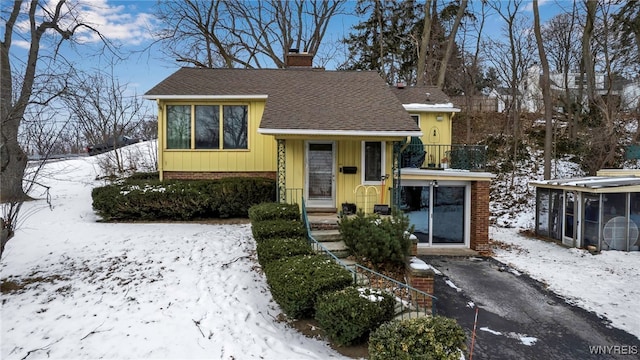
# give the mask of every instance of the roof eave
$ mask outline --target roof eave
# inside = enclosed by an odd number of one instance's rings
[[[245,94],[231,95],[150,95],[147,94],[143,95],[143,99],[156,100],[263,100],[268,98],[268,95],[264,94],[253,94],[249,95]]]
[[[318,135],[327,136],[325,135],[340,136],[367,137],[420,137],[424,135],[421,131],[377,131],[355,130],[331,130],[309,129],[283,129],[259,128],[258,133],[266,135]]]
[[[403,104],[403,107],[408,111],[436,112],[456,112],[456,113],[461,111],[461,109],[453,107],[452,105],[446,104],[436,104],[432,105],[415,103],[416,104]]]

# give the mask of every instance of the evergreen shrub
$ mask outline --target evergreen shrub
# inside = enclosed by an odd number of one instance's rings
[[[375,266],[388,263],[399,265],[404,264],[406,258],[409,254],[411,245],[410,235],[413,231],[413,226],[411,226],[408,217],[400,212],[394,211],[392,216],[382,218],[376,214],[365,215],[361,210],[354,216],[350,217],[342,216],[339,220],[339,229],[343,240],[352,253],[358,258],[371,261]]]
[[[304,318],[313,317],[316,300],[325,293],[342,289],[350,285],[353,281],[351,273],[326,256],[320,255],[304,255],[285,258],[268,263],[265,269],[265,273],[274,299],[288,316],[292,318]]]
[[[297,204],[284,204],[273,202],[263,203],[252,206],[249,210],[249,217],[252,222],[255,222],[269,220],[300,220],[300,211]]]
[[[395,298],[389,294],[381,291],[364,288],[358,289],[354,287],[349,287],[342,290],[326,294],[319,299],[316,305],[316,319],[332,340],[341,345],[348,345],[366,342],[370,332],[374,330],[383,323],[392,319],[394,315]]]
[[[157,180],[159,179],[159,172],[155,171],[157,172],[137,172],[130,175],[125,181],[128,182],[140,181]]]
[[[369,360],[383,360],[392,359],[403,360],[422,359],[445,360],[457,360],[461,358],[460,351],[465,349],[466,336],[464,331],[455,320],[441,316],[429,317],[398,320],[382,324],[378,329],[371,333],[369,340]]]
[[[300,255],[311,255],[313,252],[311,246],[306,238],[300,237],[295,237],[291,238],[275,238],[264,241],[257,242],[257,249],[258,261],[263,268],[267,266],[267,264],[275,260]]]
[[[166,220],[189,220],[203,218],[247,217],[249,208],[255,204],[275,200],[275,184],[274,180],[263,178],[228,178],[216,180],[173,181],[145,180],[137,177],[133,179],[128,179],[106,186],[94,188],[92,192],[93,208],[104,221]]]
[[[267,239],[278,238],[301,237],[306,237],[306,229],[300,220],[266,220],[264,221],[252,222],[252,233],[256,242],[259,242]]]

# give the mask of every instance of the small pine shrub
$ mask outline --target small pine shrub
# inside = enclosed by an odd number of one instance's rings
[[[460,360],[460,351],[465,349],[466,334],[454,319],[437,316],[402,320],[396,320],[383,324],[369,336],[369,360],[382,360],[393,359],[402,360],[423,359],[446,360]]]
[[[402,265],[409,254],[411,243],[408,234],[414,231],[410,225],[408,217],[398,211],[394,211],[393,216],[382,218],[376,214],[365,215],[361,210],[353,217],[341,217],[339,221],[339,226],[340,232],[345,243],[356,257],[371,261],[375,266],[387,263]]]
[[[249,219],[254,222],[269,220],[300,220],[300,212],[297,204],[284,204],[271,202],[269,203],[263,203],[252,206],[249,210]]]
[[[262,241],[257,243],[257,249],[258,261],[263,268],[267,266],[267,264],[275,260],[300,255],[311,255],[313,252],[308,240],[302,237],[296,237],[294,238],[275,238]]]
[[[392,319],[394,315],[395,299],[389,294],[379,291],[364,288],[360,289],[349,287],[342,290],[327,294],[320,298],[316,305],[316,319],[332,340],[341,345],[348,345],[360,343],[366,341],[370,332],[374,330],[383,323]]]
[[[313,317],[316,300],[325,293],[342,289],[350,285],[352,281],[351,273],[327,257],[320,255],[306,255],[286,258],[271,262],[265,267],[265,272],[272,296],[286,314],[292,318],[298,318]]]
[[[257,243],[266,239],[277,238],[304,237],[306,236],[306,229],[300,220],[266,220],[264,221],[252,222],[252,233]]]

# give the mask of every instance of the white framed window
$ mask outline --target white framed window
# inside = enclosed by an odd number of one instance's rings
[[[363,141],[361,146],[362,150],[362,184],[369,185],[381,185],[382,177],[385,176],[385,158],[386,152],[385,150],[386,146],[385,142],[367,141]]]
[[[183,149],[244,150],[248,149],[248,130],[249,124],[248,105],[220,104],[208,104],[198,105],[193,104],[189,105],[166,105],[166,149]]]

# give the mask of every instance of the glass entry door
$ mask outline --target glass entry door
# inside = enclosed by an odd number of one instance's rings
[[[335,207],[335,147],[333,142],[307,142],[306,181],[306,194],[307,202],[309,207]]]
[[[403,186],[402,193],[401,208],[409,218],[410,222],[414,227],[414,234],[418,237],[419,243],[429,246],[465,245],[469,237],[466,230],[469,207],[467,195],[468,189],[467,185],[439,185],[433,183],[425,186]]]
[[[433,221],[432,244],[464,244],[465,240],[464,232],[465,224],[465,186],[440,186],[434,188],[432,205]]]
[[[565,192],[564,215],[564,224],[563,239],[562,241],[564,245],[572,247],[580,247],[579,238],[579,227],[578,214],[580,214],[580,202],[576,193],[567,191]]]

